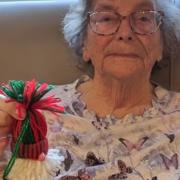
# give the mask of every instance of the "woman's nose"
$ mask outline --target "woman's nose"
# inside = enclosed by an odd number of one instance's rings
[[[116,39],[119,40],[128,41],[132,41],[133,39],[133,34],[129,21],[128,17],[123,17],[121,21],[120,25],[116,34]]]

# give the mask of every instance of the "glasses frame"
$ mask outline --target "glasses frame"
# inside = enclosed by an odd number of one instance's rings
[[[88,24],[89,24],[92,31],[97,34],[102,36],[106,36],[115,34],[119,29],[121,24],[121,21],[127,18],[128,18],[129,24],[132,31],[133,32],[139,35],[150,35],[156,32],[157,32],[157,31],[160,27],[163,22],[164,13],[163,11],[147,10],[141,10],[133,12],[126,16],[122,16],[122,15],[116,12],[112,11],[92,11],[87,13],[88,20]],[[148,12],[152,12],[158,14],[160,18],[159,24],[158,24],[156,29],[153,31],[149,33],[139,33],[135,31],[132,24],[130,20],[130,16],[131,16],[136,13],[138,13],[139,12],[143,13]],[[115,32],[108,34],[100,33],[94,30],[94,29],[91,22],[91,16],[98,13],[105,13],[107,12],[111,12],[115,14],[119,17],[119,24],[116,29]]]

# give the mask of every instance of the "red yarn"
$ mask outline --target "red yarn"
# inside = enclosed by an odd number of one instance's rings
[[[38,156],[42,153],[47,154],[48,148],[48,142],[46,137],[47,133],[47,126],[45,118],[43,114],[42,115],[42,110],[46,110],[53,113],[60,112],[64,112],[64,107],[57,105],[61,101],[53,95],[48,97],[42,98],[46,93],[52,89],[49,85],[45,83],[41,84],[38,83],[34,80],[28,81],[24,83],[20,82],[11,82],[9,86],[5,90],[8,94],[10,98],[6,102],[16,102],[17,104],[16,108],[19,116],[22,120],[22,112],[25,111],[27,112],[27,116],[29,124],[28,131],[24,135],[29,139],[23,139],[23,141],[20,145],[19,155],[17,156],[24,158],[38,159]],[[20,135],[24,122],[21,120],[14,120],[12,127],[12,135],[13,137],[11,147],[13,151],[15,143]],[[0,93],[4,94],[4,91],[0,92]]]
[[[18,157],[23,158],[25,158],[37,160],[40,154],[42,153],[47,154],[48,150],[48,142],[47,138],[44,139],[36,143],[27,145],[28,144],[23,144],[23,142],[20,146],[20,148],[18,153]],[[11,144],[11,149],[14,150],[15,146],[15,142],[14,140]]]

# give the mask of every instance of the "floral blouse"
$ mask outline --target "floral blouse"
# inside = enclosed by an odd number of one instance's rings
[[[147,109],[142,116],[129,114],[122,118],[118,119],[109,115],[103,118],[98,117],[95,112],[91,112],[86,108],[86,104],[80,100],[81,93],[77,91],[77,86],[85,80],[81,80],[74,81],[74,83],[57,87],[54,91],[58,97],[62,99],[62,103],[64,106],[67,113],[57,116],[47,113],[46,115],[49,126],[49,133],[48,135],[50,147],[56,149],[60,155],[64,156],[63,168],[59,170],[54,179],[69,180],[91,180],[89,179],[98,180],[150,180],[180,180],[180,97],[180,93],[173,92],[166,90],[158,86],[155,89],[156,100],[152,100],[152,107]]]
[[[152,102],[152,107],[145,110],[144,114],[142,116],[129,114],[122,118],[118,119],[110,115],[103,118],[97,116],[95,112],[88,110],[85,103],[80,100],[81,93],[77,91],[77,86],[81,83],[87,80],[87,78],[77,80],[72,84],[57,86],[52,92],[63,101],[61,103],[65,108],[66,114],[55,115],[45,112],[45,114],[48,124],[48,136],[50,149],[54,151],[57,157],[61,157],[62,164],[61,168],[56,171],[56,176],[52,179],[57,180],[180,180],[180,93],[173,92],[166,90],[159,86],[155,87],[155,92],[156,98]]]

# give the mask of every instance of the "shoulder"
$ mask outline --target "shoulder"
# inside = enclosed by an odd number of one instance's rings
[[[62,85],[56,85],[54,89],[49,93],[47,94],[50,95],[56,95],[54,96],[61,99],[61,105],[64,106],[66,112],[70,113],[68,114],[76,115],[82,117],[83,115],[83,110],[85,109],[85,105],[80,99],[81,94],[77,89],[78,86],[83,83],[89,80],[90,78],[87,76],[85,75],[71,83]]]
[[[163,106],[164,110],[169,111],[167,112],[180,111],[180,92],[171,91],[159,86],[155,88],[155,94],[157,98],[158,103],[162,106]]]
[[[72,96],[73,95],[77,94],[77,87],[84,82],[88,81],[90,78],[88,76],[84,75],[85,76],[82,76],[71,83],[60,85],[55,85],[55,87],[51,92],[51,93],[56,95],[59,98],[63,99],[67,96],[68,98]]]

